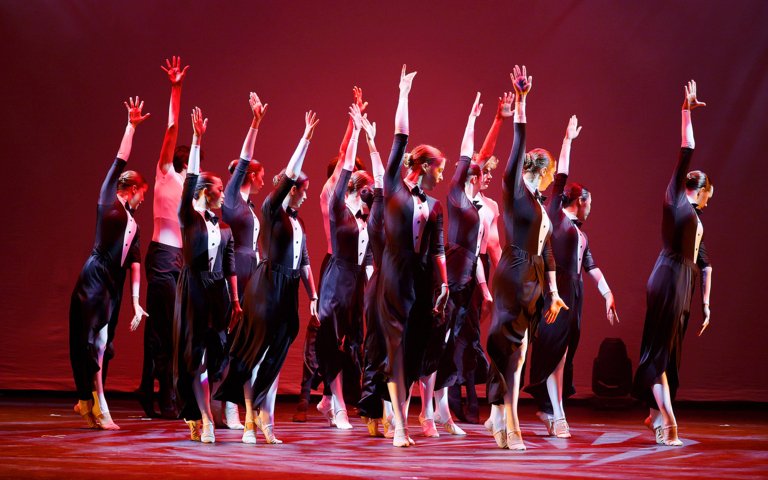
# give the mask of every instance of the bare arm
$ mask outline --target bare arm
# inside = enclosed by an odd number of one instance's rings
[[[167,58],[165,67],[161,65],[161,69],[165,71],[171,83],[171,92],[168,116],[168,122],[158,162],[158,167],[164,175],[173,167],[173,155],[177,143],[178,133],[178,125],[182,84],[189,66],[181,67],[181,61],[180,57],[173,56],[170,62]]]

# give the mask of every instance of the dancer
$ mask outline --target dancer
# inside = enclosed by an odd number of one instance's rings
[[[309,181],[301,170],[309,143],[318,121],[314,113],[310,111],[305,114],[305,130],[297,148],[284,171],[274,177],[274,189],[267,197],[262,206],[264,259],[253,273],[244,291],[244,313],[242,322],[229,326],[234,332],[230,354],[231,359],[228,374],[214,398],[246,404],[246,420],[242,443],[252,444],[256,442],[254,427],[259,427],[269,445],[282,443],[273,433],[275,404],[279,373],[291,344],[297,335],[299,326],[298,305],[298,284],[300,278],[310,299],[310,315],[317,316],[317,296],[307,250],[305,229],[297,211],[306,199]],[[254,408],[259,408],[258,418],[254,414]]]
[[[563,438],[571,437],[563,406],[563,398],[575,394],[573,383],[573,360],[580,336],[583,290],[582,270],[592,277],[605,301],[607,318],[611,326],[618,321],[614,298],[604,276],[593,260],[587,237],[581,229],[591,210],[592,198],[590,192],[580,184],[572,183],[566,187],[569,171],[571,143],[578,136],[581,129],[574,114],[569,121],[558,162],[558,172],[554,182],[552,199],[547,209],[548,216],[552,222],[551,244],[557,267],[557,279],[558,291],[571,310],[561,312],[556,322],[549,324],[540,324],[533,338],[530,368],[530,383],[523,389],[536,399],[540,410],[537,414],[547,427],[548,434]]]
[[[385,437],[393,439],[394,431],[391,427],[391,420],[393,415],[391,402],[383,398],[386,392],[386,382],[383,374],[386,368],[386,344],[379,323],[377,295],[377,287],[384,247],[383,192],[384,167],[375,143],[376,125],[363,116],[362,127],[365,131],[371,159],[374,187],[372,202],[367,227],[372,258],[372,273],[365,288],[364,299],[365,332],[364,347],[364,364],[361,399],[358,404],[361,416],[371,436],[380,436],[378,424],[383,423]]]
[[[96,236],[92,252],[81,271],[71,297],[69,316],[70,359],[79,401],[75,406],[75,412],[80,414],[90,428],[116,430],[120,428],[112,419],[104,394],[107,362],[115,353],[112,344],[118,319],[126,270],[130,270],[134,317],[130,326],[131,331],[136,330],[146,313],[139,303],[140,281],[140,259],[138,226],[133,217],[134,211],[143,201],[148,186],[141,175],[131,170],[123,171],[129,159],[135,128],[151,115],[142,113],[144,102],[137,97],[124,101],[128,114],[128,122],[117,155],[102,184],[97,205]]]
[[[485,298],[491,300],[482,263],[477,261],[482,241],[486,234],[485,226],[481,221],[478,205],[474,204],[472,200],[480,192],[481,170],[476,164],[470,164],[474,146],[474,129],[475,121],[482,109],[478,92],[470,113],[461,146],[460,158],[451,183],[447,206],[449,222],[446,258],[450,295],[446,306],[445,321],[439,331],[443,350],[441,361],[438,369],[435,386],[435,400],[438,408],[434,420],[453,435],[467,435],[464,431],[454,423],[449,410],[447,388],[456,382],[459,374],[454,359],[454,346],[453,333],[458,317],[464,317],[469,306],[476,283],[483,289]]]
[[[304,361],[301,386],[300,399],[293,417],[293,422],[305,422],[312,388],[317,388],[322,380],[323,386],[323,396],[316,409],[333,424],[333,409],[331,401],[331,393],[328,382],[319,375],[316,347],[317,336],[320,323],[316,317],[312,317],[305,330]],[[327,179],[321,190],[319,198],[327,247],[327,251],[322,260],[319,274],[320,278],[318,289],[322,289],[322,280],[325,270],[333,252],[329,219],[329,202],[335,186],[341,172],[343,161],[353,130],[352,119],[350,118],[337,155],[329,163],[327,170]],[[360,386],[349,382],[343,385],[345,399],[358,398],[360,393]],[[353,372],[359,369],[360,362],[359,355],[354,356],[348,355],[345,361],[345,371]],[[369,102],[363,102],[362,89],[355,86],[353,90],[354,103],[364,112]],[[362,163],[356,157],[355,162],[355,169],[364,169]]]
[[[333,254],[329,260],[322,276],[318,311],[320,324],[316,345],[319,370],[323,378],[330,386],[332,394],[333,425],[342,430],[351,430],[342,388],[344,381],[359,383],[362,368],[359,360],[363,337],[363,295],[365,283],[365,262],[369,249],[367,222],[367,209],[361,197],[361,192],[368,192],[372,178],[367,172],[360,170],[353,173],[359,133],[362,126],[362,117],[358,106],[354,104],[349,108],[354,127],[341,170],[329,202],[329,219]],[[355,376],[343,375],[344,363],[347,358],[354,359],[357,368],[352,372]]]
[[[224,187],[220,178],[209,172],[200,172],[200,146],[207,127],[207,117],[204,121],[200,108],[196,107],[192,113],[193,135],[188,168],[179,209],[179,217],[183,241],[184,265],[178,282],[174,315],[174,374],[181,414],[190,428],[191,439],[207,443],[215,443],[215,431],[210,403],[210,383],[219,381],[227,361],[226,342],[227,313],[231,310],[232,322],[242,314],[239,301],[234,259],[234,243],[231,230],[211,210],[220,208],[225,198]]]
[[[139,388],[140,402],[145,413],[149,418],[158,416],[154,409],[154,380],[158,379],[159,387],[158,400],[161,418],[178,419],[171,393],[173,389],[172,374],[172,357],[173,345],[172,330],[176,288],[183,261],[181,232],[179,224],[178,213],[189,152],[189,146],[176,147],[178,135],[178,125],[182,84],[189,66],[182,66],[180,57],[173,56],[171,60],[166,59],[166,66],[161,66],[171,83],[171,92],[167,126],[156,169],[153,202],[153,234],[145,260],[147,284],[147,306],[148,316],[144,329],[144,352],[141,384]]]
[[[479,404],[475,387],[476,383],[486,383],[489,364],[481,340],[481,320],[488,316],[492,298],[487,285],[478,284],[474,289],[470,302],[463,315],[457,317],[452,337],[454,351],[453,358],[458,375],[454,384],[448,388],[448,401],[450,409],[459,420],[477,424],[479,420]],[[512,103],[515,96],[510,92],[505,92],[499,99],[494,120],[487,134],[480,151],[473,157],[473,163],[477,164],[481,171],[480,184],[480,192],[471,200],[477,209],[485,232],[480,243],[480,252],[478,260],[483,265],[486,281],[491,279],[491,265],[495,269],[501,255],[498,228],[499,208],[496,202],[483,194],[493,177],[492,172],[499,164],[493,153],[503,120],[512,116]],[[461,385],[465,386],[467,396],[466,411],[461,405]]]
[[[258,243],[260,224],[255,205],[250,201],[250,195],[258,193],[264,184],[264,169],[260,162],[252,158],[259,125],[266,112],[267,104],[262,104],[256,93],[250,92],[249,103],[253,116],[249,130],[244,141],[239,160],[233,160],[228,167],[232,176],[225,189],[225,198],[222,207],[222,218],[229,225],[234,237],[235,263],[237,275],[238,297],[242,299],[247,284],[258,265],[260,258]],[[225,401],[223,407],[223,424],[231,429],[243,430],[244,426],[240,423],[239,412],[236,403]]]
[[[525,66],[516,66],[511,76],[516,95],[515,106],[515,138],[504,176],[504,216],[507,242],[493,279],[494,310],[487,343],[487,351],[491,361],[488,383],[488,398],[492,406],[491,416],[485,426],[491,429],[498,447],[521,451],[526,449],[521,436],[517,407],[520,385],[520,375],[525,356],[529,329],[534,331],[542,313],[546,322],[553,322],[561,308],[567,308],[558,295],[555,274],[555,265],[550,246],[551,223],[541,203],[540,189],[545,189],[551,181],[554,169],[548,152],[538,149],[525,154],[525,99],[531,89],[532,77],[528,77]],[[549,308],[544,308],[545,290],[549,301]],[[504,406],[503,412],[499,406],[502,402]]]
[[[449,295],[445,262],[442,225],[443,221],[442,206],[436,199],[427,196],[422,189],[429,190],[442,180],[445,158],[439,150],[429,145],[419,145],[403,160],[409,132],[408,111],[408,97],[416,71],[407,75],[404,64],[399,85],[400,92],[395,121],[395,137],[384,177],[385,225],[386,242],[379,281],[380,323],[386,340],[388,357],[388,390],[393,404],[395,429],[393,446],[406,447],[414,443],[406,430],[407,407],[409,399],[406,395],[412,382],[419,378],[424,394],[434,388],[434,370],[429,371],[425,356],[426,342],[436,321],[432,315],[441,316]],[[426,433],[436,432],[432,418],[432,399],[425,395],[422,399],[424,421],[421,426]],[[434,290],[432,281],[434,272],[441,282],[440,293],[432,306]],[[400,171],[403,164],[408,168],[405,178],[401,178]]]
[[[655,434],[657,443],[669,446],[682,446],[672,405],[679,383],[679,371],[683,340],[687,327],[694,284],[701,273],[702,307],[704,320],[699,336],[710,324],[710,294],[712,269],[703,241],[704,229],[699,216],[713,194],[714,187],[707,175],[699,171],[687,172],[695,145],[691,120],[691,110],[707,105],[698,101],[696,84],[692,79],[685,87],[685,96],[682,108],[682,144],[679,158],[666,192],[663,209],[662,226],[663,248],[647,283],[647,308],[642,338],[640,360],[634,379],[633,395],[650,406],[650,414],[645,423]]]

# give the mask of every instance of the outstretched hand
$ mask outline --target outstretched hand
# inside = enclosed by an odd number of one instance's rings
[[[208,118],[203,119],[203,116],[200,107],[195,107],[192,111],[191,117],[194,135],[198,137],[202,137],[205,132],[207,128]]]
[[[576,115],[572,115],[567,126],[565,138],[569,140],[573,140],[573,139],[577,138],[582,128],[581,126],[578,126],[578,121]]]
[[[510,74],[514,89],[519,101],[522,101],[525,96],[529,93],[532,87],[532,76],[528,76],[525,64],[521,67],[516,64],[511,74]]]
[[[480,115],[483,105],[482,103],[479,103],[481,95],[481,93],[477,91],[476,97],[471,109],[470,116],[477,117]]]
[[[188,69],[189,65],[182,68],[181,65],[181,57],[173,56],[170,62],[167,58],[165,61],[166,65],[165,67],[161,65],[161,69],[165,71],[170,81],[173,86],[181,85]]]
[[[694,110],[695,108],[702,107],[706,106],[706,103],[698,101],[697,96],[697,88],[695,80],[690,80],[687,85],[684,86],[685,98],[682,107],[683,110]]]
[[[369,141],[374,141],[376,133],[376,122],[371,123],[368,119],[366,114],[362,116],[362,127],[365,132],[367,137]]]
[[[305,126],[304,137],[306,140],[310,140],[313,134],[315,128],[319,121],[316,117],[316,113],[310,110],[305,113]]]
[[[360,108],[357,104],[353,104],[350,106],[349,113],[350,117],[353,123],[354,130],[359,131],[362,127],[362,117]]]
[[[148,313],[136,302],[134,305],[134,315],[132,320],[130,324],[130,331],[132,332],[137,330],[141,323],[143,317],[148,317]]]
[[[134,128],[141,123],[151,115],[150,112],[142,116],[142,111],[144,104],[144,102],[140,100],[138,96],[134,97],[129,97],[129,102],[123,102],[128,112],[128,121]]]
[[[515,96],[512,92],[504,92],[502,97],[499,98],[496,115],[496,118],[502,119],[511,117],[513,115],[512,106]]]
[[[258,96],[255,92],[250,92],[249,101],[250,107],[252,111],[254,117],[254,121],[259,124],[265,115],[268,106],[265,102],[263,105]]]
[[[368,105],[368,102],[363,102],[363,92],[361,88],[354,86],[353,91],[354,102],[359,108],[361,113],[364,112]]]
[[[399,87],[401,96],[407,96],[411,89],[413,80],[417,72],[406,73],[406,66],[404,63],[403,65],[400,78]]]
[[[544,313],[545,321],[548,325],[554,323],[561,309],[569,310],[569,308],[559,296],[555,295],[551,299],[550,305],[546,312]]]

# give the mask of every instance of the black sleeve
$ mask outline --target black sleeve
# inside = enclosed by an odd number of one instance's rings
[[[306,231],[302,222],[303,239],[301,257],[299,266],[301,267],[310,266],[310,260],[307,247],[307,240]]]
[[[125,265],[129,266],[133,263],[141,263],[140,250],[140,230],[137,224],[137,229],[132,241],[126,260]]]
[[[393,143],[389,158],[386,166],[384,178],[384,191],[387,196],[392,195],[402,184],[400,173],[404,155],[408,140],[408,134],[397,133],[394,137]]]
[[[703,269],[711,266],[710,260],[703,239],[702,240],[699,246],[698,257],[696,261],[697,266],[701,269]]]
[[[237,207],[239,195],[239,191],[245,177],[250,160],[244,158],[240,158],[236,167],[225,189],[225,197],[222,210],[226,209],[232,211]]]
[[[342,169],[338,178],[332,194],[329,200],[329,212],[333,212],[336,217],[346,208],[345,197],[348,183],[352,173],[350,170]]]
[[[127,163],[126,161],[119,158],[115,158],[114,162],[108,171],[100,189],[98,204],[101,205],[110,205],[114,202],[117,191],[117,186],[118,180]]]
[[[445,255],[443,224],[443,214],[442,207],[439,201],[436,201],[434,207],[436,214],[436,220],[434,230],[431,236],[430,253],[433,255]]]
[[[524,188],[522,172],[525,154],[526,138],[526,124],[522,123],[514,123],[514,139],[512,148],[503,177],[503,186],[508,193],[516,197],[522,194]]]
[[[467,197],[464,193],[464,188],[468,174],[468,170],[470,165],[471,157],[461,156],[457,165],[456,170],[451,180],[449,195],[449,199],[454,205],[461,206],[461,199]]]
[[[228,227],[225,229],[221,229],[222,237],[226,236],[226,242],[223,249],[222,267],[225,277],[230,277],[236,275],[236,270],[234,250],[234,242],[231,229]]]
[[[547,213],[554,226],[560,224],[564,215],[562,211],[563,199],[563,194],[566,183],[567,183],[568,175],[563,173],[558,173],[555,177],[553,185],[552,197],[547,208]]]
[[[194,196],[194,192],[198,178],[197,174],[188,173],[185,179],[181,198],[179,206],[179,215],[180,225],[183,229],[187,225],[191,224],[194,213],[193,205],[192,204]]]
[[[278,183],[278,184],[266,198],[262,206],[262,211],[265,221],[274,217],[282,207],[282,203],[289,193],[291,188],[295,185],[295,181],[284,174]]]
[[[545,271],[548,272],[552,271],[556,271],[556,265],[554,256],[553,251],[551,245],[551,238],[548,238],[542,251],[542,253],[545,265]]]
[[[669,204],[674,204],[681,195],[684,195],[685,191],[685,183],[687,174],[693,153],[693,149],[685,147],[681,148],[677,163],[667,189],[666,194],[666,202]]]
[[[582,263],[582,267],[584,271],[588,272],[597,268],[598,268],[592,256],[591,251],[588,244],[587,244]]]

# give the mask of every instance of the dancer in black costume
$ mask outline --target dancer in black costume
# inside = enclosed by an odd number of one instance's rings
[[[192,114],[194,134],[190,151],[188,170],[179,207],[179,219],[182,231],[184,264],[178,281],[174,314],[174,376],[181,415],[190,427],[191,439],[209,443],[215,443],[215,436],[209,383],[219,381],[227,365],[226,330],[228,323],[237,320],[242,313],[239,302],[234,259],[234,242],[230,228],[213,213],[212,209],[220,208],[225,198],[224,187],[220,178],[209,172],[200,172],[200,145],[207,126],[200,109],[196,107]],[[226,318],[230,310],[232,319]]]
[[[108,361],[114,354],[113,342],[120,309],[126,270],[130,268],[134,316],[130,327],[133,332],[147,314],[139,304],[140,269],[139,230],[132,214],[141,203],[148,186],[142,176],[131,170],[123,172],[130,154],[135,128],[151,114],[142,115],[143,103],[137,96],[124,103],[128,112],[128,122],[116,157],[105,178],[100,190],[97,207],[95,242],[90,256],[82,268],[71,296],[69,315],[69,341],[71,366],[79,400],[74,410],[81,415],[89,427],[110,430],[120,429],[112,419],[104,394],[104,386]]]
[[[710,323],[710,307],[709,303],[712,269],[703,241],[704,230],[699,215],[713,194],[713,185],[705,174],[699,171],[685,172],[689,167],[695,146],[690,111],[706,104],[697,100],[696,82],[690,81],[685,87],[685,97],[682,108],[682,144],[679,158],[666,192],[663,209],[662,226],[663,249],[647,282],[647,308],[640,352],[640,360],[634,379],[633,395],[650,406],[650,414],[644,423],[655,432],[657,443],[670,446],[682,446],[672,405],[679,383],[679,372],[683,340],[687,327],[693,290],[697,278],[701,273],[702,304],[704,321],[699,336]]]
[[[231,358],[229,371],[215,398],[246,404],[246,413],[259,407],[259,415],[254,419],[270,445],[282,443],[273,433],[274,409],[279,373],[291,344],[297,335],[299,326],[298,305],[298,286],[300,278],[310,298],[310,315],[317,316],[317,296],[307,251],[305,228],[297,212],[306,199],[310,180],[300,171],[317,121],[314,114],[310,111],[305,114],[305,131],[285,170],[273,178],[275,188],[267,197],[262,206],[263,250],[265,257],[254,272],[244,291],[244,310],[243,321],[235,327],[230,354]],[[246,430],[253,419],[246,417]],[[243,442],[253,443],[244,435]]]
[[[492,432],[499,447],[514,450],[525,450],[520,429],[517,410],[522,366],[524,362],[529,329],[534,331],[543,311],[546,322],[553,322],[561,308],[567,308],[558,295],[555,276],[555,265],[550,246],[551,224],[543,207],[539,188],[545,189],[552,180],[553,170],[548,152],[537,149],[525,155],[525,99],[531,88],[532,78],[527,76],[525,67],[515,66],[512,78],[516,95],[515,110],[515,136],[511,154],[503,177],[504,195],[504,216],[507,242],[493,280],[494,311],[486,348],[491,362],[488,384],[488,398],[493,407],[487,426]],[[548,289],[549,307],[545,308],[545,293]],[[498,407],[503,402],[504,412]]]
[[[547,427],[549,434],[562,438],[570,438],[570,433],[563,406],[563,397],[569,397],[575,393],[573,382],[573,360],[580,337],[583,296],[582,271],[586,271],[595,282],[606,303],[606,315],[611,326],[618,320],[613,296],[605,278],[593,259],[586,234],[580,228],[590,213],[592,200],[590,192],[582,185],[573,183],[566,187],[569,170],[571,142],[578,136],[581,129],[574,114],[569,121],[558,162],[558,173],[555,179],[551,200],[546,211],[552,223],[552,234],[551,243],[556,262],[558,291],[570,309],[559,314],[557,321],[551,324],[540,323],[532,341],[530,365],[530,383],[523,389],[536,399],[540,410],[537,414]]]
[[[261,164],[252,157],[259,126],[267,110],[267,104],[262,104],[256,93],[250,92],[249,103],[253,117],[240,154],[240,158],[230,163],[231,178],[225,190],[225,198],[222,207],[222,217],[230,227],[234,238],[235,260],[239,298],[243,298],[246,285],[259,265],[260,255],[258,243],[260,227],[257,209],[250,199],[250,195],[258,193],[264,184],[264,170]],[[234,424],[243,429],[243,443],[256,443],[252,411],[246,411],[246,426],[240,424],[236,403],[225,402],[226,424],[232,429]],[[247,404],[247,409],[252,406]]]
[[[427,196],[422,189],[430,189],[442,180],[445,159],[440,151],[428,145],[421,145],[415,148],[404,162],[405,149],[408,138],[408,95],[416,72],[406,74],[404,65],[399,84],[400,92],[395,121],[395,137],[384,177],[385,227],[386,240],[378,286],[380,307],[379,320],[386,340],[388,356],[388,390],[393,404],[395,432],[393,446],[406,447],[415,443],[408,435],[406,424],[408,400],[407,394],[413,381],[419,379],[422,387],[422,427],[425,432],[435,431],[432,415],[432,399],[424,395],[433,389],[436,365],[428,365],[433,359],[426,356],[427,342],[444,308],[449,295],[445,262],[442,225],[443,221],[442,207],[436,199]],[[441,282],[440,292],[433,304],[434,292],[433,283],[434,273]],[[401,167],[404,163],[409,168],[405,178],[401,178]]]
[[[350,382],[359,384],[362,370],[363,316],[363,294],[366,281],[366,260],[370,251],[367,224],[368,210],[361,197],[361,192],[368,191],[372,178],[367,172],[360,170],[353,173],[362,118],[359,107],[354,103],[349,109],[354,128],[342,163],[343,167],[334,187],[329,203],[329,220],[333,254],[329,260],[322,276],[319,297],[318,318],[320,322],[316,346],[319,370],[324,380],[330,387],[332,394],[333,425],[342,430],[351,429],[343,393],[343,383]],[[355,369],[345,371],[345,362],[351,358],[355,362]]]

